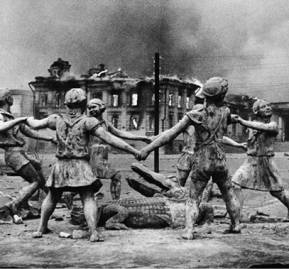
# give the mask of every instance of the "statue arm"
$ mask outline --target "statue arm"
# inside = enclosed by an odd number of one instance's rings
[[[108,128],[109,132],[116,136],[124,139],[133,140],[138,140],[143,141],[147,143],[150,143],[152,141],[149,137],[145,136],[143,136],[135,135],[129,132],[118,130],[120,129],[118,129],[111,125],[113,124],[108,123]]]
[[[139,151],[121,139],[108,132],[103,128],[101,127],[97,127],[92,131],[92,135],[99,137],[101,139],[108,144],[119,149],[124,150],[124,151],[133,155],[134,155],[137,159],[139,155]]]
[[[232,139],[226,136],[223,136],[222,142],[223,144],[235,147],[245,149],[243,150],[247,150],[247,143],[239,143]]]
[[[184,133],[188,133],[186,134],[190,136],[190,137],[194,135],[195,131],[195,127],[191,125],[189,126],[188,127],[185,131]]]
[[[155,138],[153,142],[148,145],[141,150],[141,159],[145,159],[149,154],[151,152],[157,148],[161,147],[175,138],[187,128],[192,122],[190,118],[186,115],[185,115],[182,120],[177,123],[176,125],[169,129],[163,132]]]
[[[278,133],[278,127],[276,123],[277,122],[262,123],[264,122],[253,121],[245,120],[239,117],[239,120],[238,120],[240,124],[249,128],[261,131],[264,131]]]
[[[31,138],[38,139],[46,141],[50,141],[53,142],[54,140],[55,139],[51,136],[49,136],[42,134],[41,134],[38,132],[25,125],[21,125],[20,127],[20,131],[26,136]]]
[[[21,117],[11,120],[4,122],[3,118],[3,116],[1,120],[0,118],[0,132],[4,132],[14,127],[14,126],[18,124],[23,123],[27,120],[27,117]]]
[[[34,117],[29,117],[27,120],[27,125],[33,129],[42,129],[46,128],[55,129],[56,125],[56,121],[57,115],[52,115],[50,116],[40,120],[35,119]]]

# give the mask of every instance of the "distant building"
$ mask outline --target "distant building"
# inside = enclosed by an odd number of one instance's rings
[[[289,101],[287,102],[275,102],[271,103],[273,112],[272,119],[273,121],[277,122],[279,130],[276,141],[280,142],[284,142],[289,141]],[[256,97],[251,97],[246,95],[236,94],[228,94],[226,98],[227,103],[230,108],[232,113],[240,115],[242,118],[247,119],[253,120],[254,116],[252,112],[252,104],[256,101]],[[248,136],[248,129],[240,124],[232,124],[234,125],[229,125],[228,130],[228,135],[234,139],[238,141],[245,141]]]
[[[32,116],[33,114],[33,96],[31,92],[32,91],[27,90],[17,89],[10,89],[9,91],[13,97],[14,102],[13,103],[13,107],[12,105],[11,110],[12,114],[16,117],[25,116]]]
[[[65,111],[64,100],[65,93],[70,89],[74,87],[82,87],[86,92],[89,100],[92,98],[101,98],[107,105],[105,116],[115,127],[140,134],[153,135],[154,129],[154,101],[153,78],[131,78],[121,70],[111,73],[110,74],[103,64],[89,70],[86,75],[82,75],[78,78],[70,76],[69,72],[70,68],[70,64],[66,61],[59,59],[48,68],[50,76],[46,77],[37,77],[29,84],[34,93],[34,110],[36,118],[42,118],[54,113],[60,113]],[[176,124],[186,111],[192,108],[194,101],[194,92],[200,86],[193,80],[183,80],[175,76],[160,76],[160,93],[159,122],[160,130],[163,131],[171,127]]]
[[[285,100],[286,100],[285,98],[283,102],[276,102],[272,103],[273,113],[273,119],[278,123],[279,131],[278,138],[277,136],[278,141],[284,142],[289,141],[289,99],[286,103]]]
[[[65,111],[64,100],[65,93],[70,89],[74,87],[82,87],[86,92],[89,100],[93,98],[100,98],[108,105],[104,117],[119,129],[126,130],[138,134],[154,135],[154,91],[153,87],[154,81],[153,77],[139,78],[132,78],[119,68],[116,72],[110,72],[103,63],[88,70],[87,73],[79,76],[70,76],[70,63],[60,58],[49,67],[49,76],[45,77],[35,77],[29,84],[34,93],[34,114],[36,118],[42,118],[54,113],[61,113]],[[175,125],[183,116],[185,112],[191,109],[194,103],[196,89],[200,87],[197,80],[184,80],[175,76],[168,76],[160,75],[159,128],[161,132]],[[232,112],[238,114],[246,119],[253,119],[251,108],[255,99],[245,95],[227,94],[226,101]],[[289,108],[288,101],[284,103],[273,103],[273,119],[279,123],[280,132],[277,139],[280,141],[289,141],[289,121],[287,115],[289,115]],[[246,141],[248,133],[247,130],[239,124],[234,124],[229,126],[228,131],[228,135],[238,141]],[[165,152],[179,152],[182,148],[182,136],[180,135],[170,144],[165,147]],[[138,147],[138,143],[134,142],[134,145]]]

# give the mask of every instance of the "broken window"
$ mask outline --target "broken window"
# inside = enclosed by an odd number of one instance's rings
[[[56,92],[55,97],[56,103],[56,107],[60,107],[61,105],[61,92]]]
[[[117,115],[112,115],[111,121],[112,125],[116,128],[118,128],[119,116]]]
[[[168,104],[169,106],[173,106],[173,94],[171,93],[170,92],[169,97]]]
[[[102,100],[102,92],[95,92],[92,94],[92,98],[97,98]]]
[[[65,92],[56,92],[55,97],[55,103],[56,107],[62,107],[64,105],[65,97]]]
[[[118,107],[120,105],[119,102],[119,94],[115,93],[113,93],[112,96],[112,106],[114,107]]]
[[[131,96],[131,106],[138,106],[138,94],[136,93],[132,93]]]
[[[152,114],[149,115],[148,124],[148,129],[150,130],[154,130],[154,115]]]
[[[178,95],[178,108],[181,108],[182,106],[182,96],[180,95]]]
[[[155,103],[155,94],[152,94],[151,103],[151,105],[154,105]]]
[[[190,107],[190,99],[187,95],[186,100],[186,109],[189,109]]]
[[[168,122],[169,128],[173,127],[174,123],[174,115],[170,113],[168,118]]]
[[[139,116],[137,115],[132,115],[130,118],[129,125],[129,129],[132,130],[137,130],[139,126],[138,125]]]
[[[41,93],[40,98],[40,105],[43,106],[47,106],[48,101],[48,97],[46,93]]]

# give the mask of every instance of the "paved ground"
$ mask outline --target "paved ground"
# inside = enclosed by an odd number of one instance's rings
[[[50,227],[54,232],[39,240],[31,239],[31,232],[35,230],[39,220],[30,220],[21,225],[0,224],[0,267],[44,267],[49,268],[64,267],[141,268],[150,268],[233,267],[249,267],[253,265],[272,265],[281,264],[289,266],[289,223],[280,222],[276,223],[246,223],[241,235],[225,235],[221,233],[228,227],[228,219],[217,219],[212,228],[213,234],[204,234],[200,233],[198,239],[191,241],[180,240],[181,231],[168,229],[156,230],[104,231],[105,242],[92,244],[86,239],[75,240],[59,238],[59,232],[70,232],[78,227],[69,224],[69,212],[64,208],[58,207],[55,214],[64,218],[60,221],[50,220]],[[259,210],[272,216],[286,217],[286,209],[266,193],[254,192],[246,192],[246,210],[253,212]],[[0,191],[12,193],[24,182],[18,177],[0,176]],[[134,161],[132,157],[125,155],[112,155],[111,162],[122,171],[124,178],[129,172],[128,165]],[[277,154],[277,163],[285,180],[287,186],[289,182],[289,159],[282,154]],[[162,157],[160,167],[163,172],[174,173],[174,165],[177,156],[170,155]],[[244,155],[228,155],[228,161],[232,173],[242,163]],[[53,160],[52,156],[41,156],[46,174]],[[124,181],[122,192],[122,196],[136,196],[134,192],[130,190]],[[109,199],[107,182],[106,182],[103,191]],[[152,158],[145,163],[152,167]]]

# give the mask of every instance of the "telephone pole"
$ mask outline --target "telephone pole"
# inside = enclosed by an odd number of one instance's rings
[[[160,69],[159,64],[159,59],[160,57],[158,51],[156,54],[155,52],[154,63],[154,73],[155,77],[154,90],[155,99],[154,108],[154,135],[158,135],[159,133],[159,100],[160,96],[159,89],[159,73]],[[156,149],[154,152],[154,170],[155,172],[159,172],[159,149]]]

